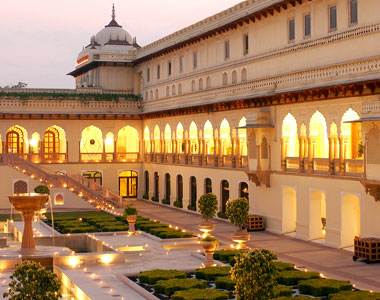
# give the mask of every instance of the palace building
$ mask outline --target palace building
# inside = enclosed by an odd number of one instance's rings
[[[196,201],[203,193],[214,192],[218,198],[220,212],[224,211],[228,199],[248,197],[252,214],[264,215],[267,231],[291,235],[304,240],[316,240],[334,247],[351,247],[355,236],[380,237],[380,227],[377,220],[380,213],[380,21],[379,0],[248,0],[145,46],[140,46],[116,19],[114,9],[110,23],[90,39],[89,44],[79,53],[76,68],[69,73],[75,80],[75,90],[23,89],[0,89],[1,177],[1,208],[10,208],[6,195],[16,192],[30,192],[41,182],[51,185],[54,207],[77,208],[96,207],[108,209],[122,205],[126,199],[157,199],[184,209],[196,210]]]

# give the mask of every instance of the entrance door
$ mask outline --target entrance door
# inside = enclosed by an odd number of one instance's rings
[[[124,171],[119,174],[119,194],[124,198],[137,198],[138,178],[137,173],[133,171]]]

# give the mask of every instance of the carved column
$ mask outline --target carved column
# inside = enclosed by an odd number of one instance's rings
[[[281,137],[281,169],[282,171],[286,171],[286,151],[285,147],[286,143],[285,141],[285,137]],[[259,157],[256,158],[259,160]]]
[[[332,175],[334,174],[334,139],[333,137],[329,137],[329,174]]]
[[[308,173],[313,173],[314,171],[314,161],[313,163],[314,155],[314,148],[313,139],[310,137],[309,136],[308,143],[308,154],[309,160],[308,169]]]
[[[240,140],[239,135],[236,140],[237,145],[236,148],[236,157],[237,167],[240,168],[242,167],[241,149]]]
[[[218,154],[218,140],[216,137],[214,140],[214,162],[215,166],[218,166],[219,157]]]
[[[303,136],[299,136],[299,172],[304,172],[304,163],[305,145],[305,138]]]
[[[232,138],[232,151],[231,156],[232,156],[231,160],[232,164],[232,167],[236,168],[236,138]]]
[[[224,160],[223,145],[221,139],[219,139],[218,142],[219,158],[219,166],[224,166]]]
[[[202,160],[202,165],[206,165],[207,155],[206,143],[205,139],[202,139],[202,154],[201,152]]]
[[[345,176],[345,150],[344,139],[345,138],[341,137],[339,139],[340,150],[340,154],[339,159],[340,157],[339,164],[340,176]]]

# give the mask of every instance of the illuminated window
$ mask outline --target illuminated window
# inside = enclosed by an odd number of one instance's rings
[[[21,128],[21,127],[17,126],[13,126],[7,131],[6,138],[6,149],[5,149],[7,153],[23,153],[26,145],[25,146],[25,141],[27,138],[25,135],[26,131]]]
[[[95,182],[97,184],[102,185],[102,174],[98,171],[85,171],[82,176],[90,180]]]
[[[59,153],[60,151],[60,144],[59,133],[57,129],[53,127],[52,127],[45,131],[44,138],[44,153]]]
[[[292,114],[288,113],[284,119],[282,125],[282,137],[284,145],[283,146],[285,150],[285,156],[288,157],[298,157],[299,155],[299,146],[298,133],[297,124],[296,120]]]
[[[60,193],[59,193],[55,195],[54,200],[54,204],[57,205],[64,205],[64,198],[62,194]]]
[[[124,198],[137,198],[138,180],[138,176],[136,172],[134,171],[124,171],[119,174],[119,191],[120,195]]]
[[[214,142],[213,127],[210,121],[208,120],[207,120],[204,126],[204,132],[203,136],[205,141],[205,153],[208,155],[213,155],[214,153]]]

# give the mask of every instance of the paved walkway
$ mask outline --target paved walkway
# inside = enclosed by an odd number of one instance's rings
[[[247,243],[248,246],[253,247],[267,248],[273,250],[281,260],[294,263],[299,267],[307,268],[308,270],[320,272],[326,277],[344,280],[349,280],[360,289],[371,290],[380,292],[380,264],[367,264],[363,262],[353,262],[351,252],[324,246],[318,243],[303,241],[292,237],[265,232],[251,232],[251,242]],[[140,200],[135,204],[140,214],[167,223],[184,228],[195,233],[199,233],[197,225],[200,223],[200,217],[195,214],[144,200]],[[231,242],[231,237],[235,227],[224,221],[220,220],[213,220],[217,227],[213,233],[222,243],[229,245]]]

